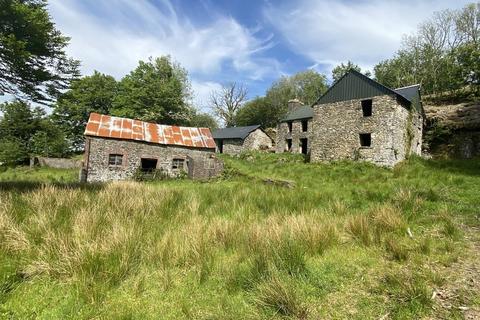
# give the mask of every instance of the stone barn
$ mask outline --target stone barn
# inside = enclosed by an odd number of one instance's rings
[[[351,70],[335,83],[316,103],[313,108],[313,114],[311,138],[311,162],[338,160],[345,159],[369,161],[382,166],[392,166],[413,154],[420,155],[422,148],[422,135],[424,120],[424,113],[420,98],[420,86],[418,85],[395,89],[388,88],[357,71]]]
[[[300,100],[295,99],[288,102],[288,113],[284,119],[283,118],[277,128],[276,152],[280,153],[284,152],[301,153],[308,155],[310,154],[310,137],[312,130],[313,107],[309,106],[305,106]]]
[[[155,170],[160,170],[167,176],[177,176],[184,172],[194,179],[206,179],[219,174],[223,169],[223,163],[215,157],[215,143],[208,128],[195,128],[164,125],[123,118],[91,113],[86,127],[85,134],[86,139],[83,172],[82,176],[84,181],[95,182],[132,179],[138,170],[148,172]]]
[[[273,145],[273,141],[270,136],[265,133],[261,128],[260,125],[252,125],[254,126],[235,127],[231,127],[215,130],[212,134],[216,144],[216,149],[218,153],[234,154],[238,154],[244,151],[251,150],[267,150],[271,149]]]

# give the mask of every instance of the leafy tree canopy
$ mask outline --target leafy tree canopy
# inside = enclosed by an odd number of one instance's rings
[[[327,89],[327,84],[326,77],[313,70],[306,70],[290,76],[281,77],[278,81],[274,82],[271,87],[267,90],[265,97],[258,97],[246,103],[237,113],[236,118],[238,125],[252,125],[259,124],[266,128],[271,127],[275,127],[279,121],[286,115],[288,108],[288,101],[295,98],[300,100],[307,105],[313,104]]]
[[[192,116],[191,117],[189,125],[193,127],[203,127],[208,128],[213,130],[218,128],[218,124],[214,117],[211,115],[207,113],[199,112],[194,111]]]
[[[362,72],[361,68],[356,64],[350,61],[346,61],[348,62],[344,64],[343,62],[332,70],[332,78],[334,82],[338,81],[342,76],[352,69],[359,72]],[[371,74],[368,70],[367,71],[363,73],[370,78]]]
[[[164,56],[154,59],[150,59],[146,62],[140,61],[138,67],[120,81],[118,88],[118,92],[113,102],[111,113],[114,115],[166,124],[178,124],[176,125],[188,124],[192,111],[190,104],[192,93],[187,71],[178,64],[173,62],[169,56]]]
[[[420,25],[415,34],[404,38],[402,47],[393,58],[382,61],[375,66],[374,70],[376,79],[383,84],[392,87],[400,87],[420,83],[424,94],[436,94],[457,91],[471,86],[473,92],[480,96],[479,81],[480,70],[478,60],[480,52],[480,3],[472,3],[459,10],[446,10],[434,13],[432,17]]]
[[[59,91],[66,88],[70,80],[78,76],[78,70],[79,62],[67,57],[64,51],[69,39],[61,34],[55,27],[48,14],[45,0],[1,0],[0,6],[0,94],[11,94],[17,97],[41,103],[47,103],[57,96]]]
[[[52,156],[59,157],[65,155],[68,151],[68,145],[65,139],[63,132],[47,117],[42,109],[38,107],[32,109],[27,103],[18,100],[1,104],[0,109],[3,113],[3,117],[0,120],[0,162],[4,164],[15,164],[26,163],[30,155]]]
[[[116,80],[111,76],[100,73],[95,71],[93,75],[76,80],[71,83],[70,89],[59,97],[53,111],[52,118],[67,135],[68,140],[71,142],[73,148],[77,150],[83,148],[84,142],[84,132],[86,123],[91,112],[96,112],[106,114],[110,114],[112,109],[113,102],[116,96],[118,84]]]

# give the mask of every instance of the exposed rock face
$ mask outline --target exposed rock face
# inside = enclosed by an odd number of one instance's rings
[[[480,156],[480,102],[475,103],[465,103],[453,105],[443,105],[439,106],[429,105],[424,106],[427,119],[427,135],[431,141],[428,148],[431,153],[436,156],[446,156],[454,158],[462,158],[466,159],[478,156]]]
[[[358,99],[318,105],[314,106],[314,113],[311,137],[311,161],[315,162],[347,159],[352,160],[362,160],[385,166],[392,166],[401,161],[411,154],[421,154],[423,118],[414,108],[408,108],[400,104],[394,96],[384,95],[370,98],[372,101],[371,116],[364,116],[362,109],[362,100],[370,99]]]
[[[203,179],[215,176],[221,173],[223,169],[223,163],[215,157],[214,149],[194,148],[166,145],[148,143],[139,141],[111,139],[98,137],[87,137],[85,161],[86,177],[86,182],[97,182],[117,180],[125,180],[133,177],[137,169],[141,167],[142,159],[156,160],[155,168],[163,170],[168,176],[177,176],[182,170],[187,172],[192,179]],[[118,155],[118,163],[113,165],[108,162],[111,155]]]
[[[465,103],[454,105],[444,105],[440,106],[428,105],[424,106],[426,116],[428,122],[437,121],[443,125],[455,129],[469,129],[480,130],[480,102],[475,103]]]

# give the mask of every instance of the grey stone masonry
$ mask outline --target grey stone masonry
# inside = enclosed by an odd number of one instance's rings
[[[223,151],[222,153],[234,155],[240,154],[242,152],[250,150],[268,150],[272,149],[273,145],[272,139],[264,131],[259,128],[253,131],[243,140],[239,138],[233,139],[222,139],[223,143]],[[218,151],[218,141],[216,141]]]
[[[311,146],[311,141],[310,137],[312,133],[312,119],[304,119],[302,120],[297,120],[286,122],[282,122],[278,125],[277,129],[276,152],[279,153],[285,152],[300,153],[302,152],[301,147],[301,139],[307,139],[307,154],[310,154]],[[291,142],[291,149],[288,148],[288,140],[292,141]],[[306,123],[306,131],[304,131],[305,127]]]
[[[368,161],[376,164],[390,167],[403,160],[410,154],[421,154],[423,120],[423,116],[418,113],[414,107],[408,107],[401,104],[394,95],[383,95],[364,99],[360,99],[323,104],[314,106],[314,113],[311,136],[311,161],[315,162],[347,159]],[[372,99],[371,110],[371,116],[364,116],[362,109],[362,100]]]
[[[156,169],[160,169],[170,176],[175,176],[184,171],[190,174],[192,178],[197,179],[208,178],[220,174],[223,169],[223,164],[215,156],[214,149],[185,147],[150,143],[141,141],[114,139],[88,136],[86,140],[85,164],[86,178],[86,182],[96,182],[131,179],[134,175],[137,169],[141,167],[142,159],[156,160]],[[110,163],[116,159],[116,164]]]

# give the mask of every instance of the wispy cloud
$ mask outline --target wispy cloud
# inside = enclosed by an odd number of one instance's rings
[[[153,4],[146,1],[115,0],[102,1],[55,0],[50,2],[49,9],[56,24],[61,31],[72,38],[67,53],[82,61],[82,73],[89,74],[95,70],[107,73],[119,78],[135,68],[139,60],[144,60],[151,56],[170,55],[191,73],[194,81],[193,86],[199,96],[205,96],[203,90],[220,81],[233,81],[240,78],[247,80],[257,80],[269,75],[278,73],[279,65],[277,59],[262,57],[262,52],[272,47],[272,36],[260,37],[255,30],[251,30],[243,26],[230,16],[223,16],[215,12],[198,26],[186,16],[178,13],[170,1],[163,1]]]
[[[391,57],[401,44],[402,35],[412,33],[416,29],[417,25],[432,15],[433,11],[456,7],[461,7],[469,1],[461,0],[454,1],[446,0],[407,1],[403,0],[388,1],[380,0],[345,1],[321,0],[301,0],[280,5],[267,5],[264,10],[264,16],[282,35],[287,41],[292,51],[296,52],[310,59],[315,67],[320,66],[329,71],[335,65],[343,61],[351,60],[365,68],[370,69],[379,61]]]

